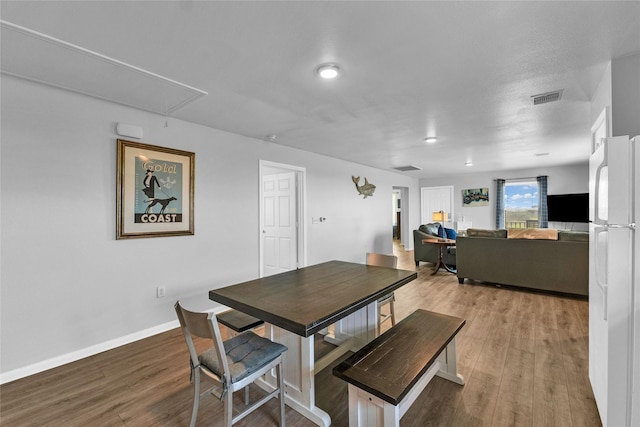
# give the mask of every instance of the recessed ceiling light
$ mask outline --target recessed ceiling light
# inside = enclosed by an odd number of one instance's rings
[[[317,72],[319,76],[325,79],[333,79],[339,76],[340,72],[340,67],[336,64],[330,63],[328,64],[323,64],[317,67]]]
[[[473,165],[472,161],[466,161],[465,164],[465,166],[471,166]]]
[[[437,141],[437,137],[433,136],[434,137],[428,137],[424,138],[424,141],[428,143],[435,143]]]
[[[541,153],[535,153],[535,156],[539,157],[544,156],[546,156],[550,154],[549,152],[545,152]]]

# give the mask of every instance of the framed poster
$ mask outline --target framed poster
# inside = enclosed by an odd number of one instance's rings
[[[194,235],[194,171],[195,153],[123,140],[117,140],[117,212],[116,239],[139,238],[187,235]]]
[[[475,189],[468,189],[462,190],[463,203],[462,206],[464,207],[489,206],[489,188],[477,188]]]

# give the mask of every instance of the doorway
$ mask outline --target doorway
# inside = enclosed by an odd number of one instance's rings
[[[413,250],[413,241],[409,224],[409,214],[410,210],[409,203],[409,191],[408,187],[393,186],[392,191],[393,195],[392,200],[392,218],[394,221],[394,226],[397,227],[394,231],[395,232],[394,239],[400,240],[400,243],[404,246],[405,250]]]
[[[306,265],[306,256],[304,210],[306,169],[294,166],[264,161],[260,161],[259,170],[260,180],[259,205],[260,221],[260,277],[263,277],[295,269]]]

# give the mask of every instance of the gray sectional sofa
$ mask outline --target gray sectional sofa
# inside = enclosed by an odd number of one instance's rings
[[[589,246],[588,233],[558,231],[556,240],[530,238],[507,238],[507,230],[479,230],[469,229],[465,236],[458,235],[456,242],[456,257],[457,275],[459,283],[463,283],[465,279],[495,283],[582,296],[588,296],[589,254]]]

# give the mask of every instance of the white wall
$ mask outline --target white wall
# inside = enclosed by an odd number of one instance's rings
[[[391,252],[390,200],[393,186],[409,187],[409,199],[402,204],[412,210],[409,227],[419,226],[419,191],[416,179],[228,133],[170,118],[166,129],[164,117],[2,75],[1,160],[1,210],[2,240],[1,265],[1,378],[4,382],[176,326],[173,305],[178,298],[192,297],[205,302],[208,290],[259,276],[259,160],[265,160],[307,168],[306,208],[308,264],[334,259],[363,262],[366,251]],[[115,125],[118,121],[138,125],[144,129],[143,142],[195,152],[195,236],[115,240],[116,142]],[[363,200],[357,193],[350,175],[366,177],[378,187],[374,196]],[[156,286],[166,286],[166,298],[156,299]],[[311,225],[311,217],[326,216],[327,222]]]
[[[590,122],[592,127],[599,117],[603,110],[603,109],[608,108],[607,113],[607,121],[609,128],[609,132],[611,132],[611,115],[612,93],[612,88],[611,61],[607,65],[603,75],[601,78],[600,82],[593,95],[590,102]]]
[[[466,221],[471,221],[474,228],[495,229],[495,179],[499,178],[510,179],[533,177],[544,175],[548,175],[548,194],[585,193],[589,191],[588,186],[589,173],[588,168],[588,163],[557,167],[504,171],[497,173],[475,173],[453,177],[443,177],[432,179],[420,179],[420,187],[431,187],[449,185],[454,186],[454,220],[460,215],[464,215]],[[462,189],[484,188],[489,188],[489,206],[479,207],[462,207]],[[582,229],[587,226],[568,224],[550,224],[551,227],[565,228]],[[585,144],[589,143],[588,139]]]
[[[609,133],[613,136],[629,135],[633,136],[640,135],[640,53],[620,58],[616,58],[609,62],[597,88],[590,102],[590,108],[591,124],[595,122],[604,108],[608,108],[608,115]]]
[[[612,136],[630,135],[631,136],[640,135],[640,53],[636,54],[614,59],[611,65],[612,97]]]

